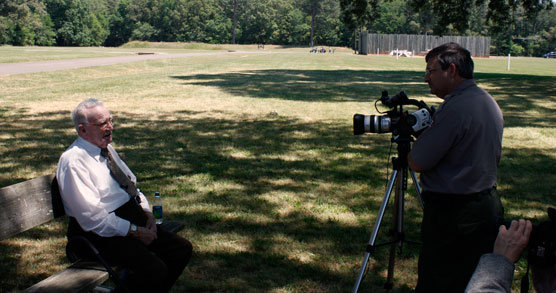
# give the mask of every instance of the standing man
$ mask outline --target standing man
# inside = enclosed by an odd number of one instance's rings
[[[408,157],[409,166],[413,170],[421,173],[422,196],[425,203],[421,231],[422,243],[418,266],[418,279],[416,292],[463,292],[482,254],[491,251],[496,235],[490,228],[495,217],[503,217],[503,208],[495,186],[497,178],[497,167],[500,160],[503,130],[503,118],[500,108],[492,97],[485,91],[477,86],[473,78],[474,64],[469,51],[455,43],[447,43],[431,50],[426,57],[427,62],[425,80],[429,85],[431,93],[444,100],[433,116],[433,124],[418,137]]]
[[[72,118],[79,137],[62,155],[58,163],[57,178],[65,211],[69,217],[68,239],[74,236],[84,236],[100,251],[101,255],[110,262],[123,265],[131,270],[130,278],[126,284],[131,292],[168,292],[189,261],[192,253],[192,246],[189,241],[156,225],[146,197],[136,188],[136,177],[119,157],[112,146],[113,117],[100,100],[89,99],[80,103],[72,112]]]

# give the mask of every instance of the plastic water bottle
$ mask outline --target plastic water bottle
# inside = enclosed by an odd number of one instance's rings
[[[155,192],[155,198],[153,204],[153,212],[156,222],[156,224],[162,224],[163,222],[163,205],[161,197],[159,192]]]

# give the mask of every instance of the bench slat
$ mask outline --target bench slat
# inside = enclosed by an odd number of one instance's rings
[[[0,240],[5,239],[49,221],[64,214],[59,194],[57,182],[54,178],[54,174],[50,174],[6,187],[0,189],[0,205],[2,208],[2,213],[0,213]]]
[[[23,292],[84,292],[91,290],[108,280],[108,274],[102,265],[92,262],[79,262],[57,273],[27,289]]]

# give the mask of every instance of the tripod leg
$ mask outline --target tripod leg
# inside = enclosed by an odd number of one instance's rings
[[[394,170],[388,184],[388,188],[384,196],[375,225],[372,232],[364,257],[363,262],[361,267],[354,287],[352,292],[357,293],[364,274],[366,269],[371,252],[373,252],[376,239],[384,214],[387,205],[393,188],[394,183],[397,177],[398,171]]]
[[[395,263],[396,246],[397,245],[393,244],[390,247],[389,256],[389,260],[387,276],[387,280],[385,284],[384,285],[384,289],[388,291],[392,290],[393,286],[394,269]]]
[[[397,181],[395,193],[395,200],[393,220],[393,224],[392,235],[393,241],[390,250],[387,280],[384,286],[385,290],[390,290],[393,288],[393,284],[395,261],[396,249],[397,247],[401,248],[404,239],[403,232],[403,222],[404,200],[404,193],[407,186],[406,182],[407,180],[407,172],[405,169],[397,174]]]
[[[418,182],[417,178],[413,170],[409,169],[413,181],[413,185],[414,185],[420,201],[422,209],[423,207],[424,209],[424,201],[422,198],[421,194],[421,189]]]

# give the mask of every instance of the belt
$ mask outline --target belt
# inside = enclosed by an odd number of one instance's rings
[[[496,186],[491,187],[479,192],[468,194],[463,194],[443,193],[427,191],[423,191],[422,196],[424,201],[435,201],[450,202],[454,201],[459,202],[464,202],[475,201],[480,199],[484,196],[490,194],[492,190],[496,190]]]

